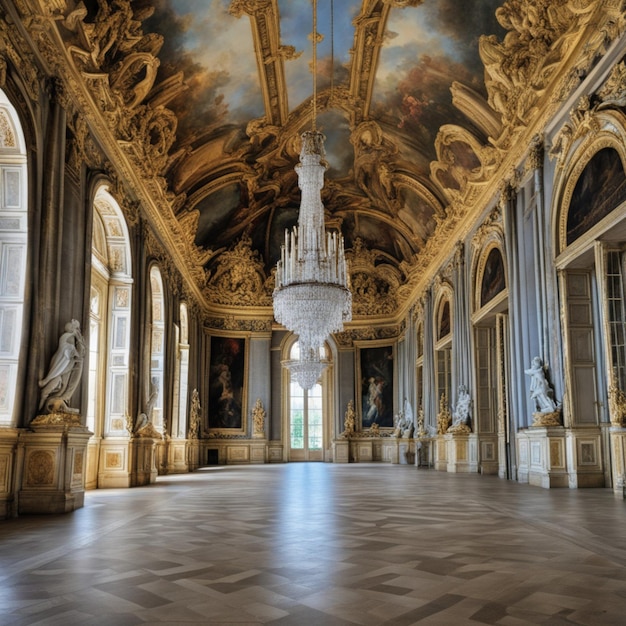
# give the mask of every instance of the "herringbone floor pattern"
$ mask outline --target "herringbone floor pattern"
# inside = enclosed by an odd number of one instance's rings
[[[88,492],[84,508],[64,516],[23,517],[0,523],[0,625],[127,626],[138,624],[178,625],[297,626],[502,624],[583,624],[593,626],[626,624],[626,504],[607,489],[548,490],[477,475],[455,475],[407,466],[380,464],[294,464],[216,467],[185,475],[162,477],[152,487]]]

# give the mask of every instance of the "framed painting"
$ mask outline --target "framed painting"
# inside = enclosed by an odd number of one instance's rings
[[[210,430],[226,430],[230,432],[236,431],[244,433],[246,428],[245,419],[245,387],[247,363],[247,347],[246,338],[240,337],[234,337],[212,336],[210,342],[209,391],[208,416]]]
[[[369,429],[373,424],[377,424],[380,428],[393,428],[394,368],[394,345],[389,345],[371,347],[363,347],[359,349],[357,362],[360,385],[360,404],[361,426],[362,430]]]

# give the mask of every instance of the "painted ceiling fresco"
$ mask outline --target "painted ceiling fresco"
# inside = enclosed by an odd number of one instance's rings
[[[322,195],[328,227],[341,229],[348,250],[358,242],[398,269],[420,253],[447,202],[431,170],[438,130],[445,124],[459,125],[486,143],[486,132],[453,104],[452,85],[461,83],[476,99],[487,100],[478,43],[480,35],[504,36],[495,16],[500,0],[318,0],[317,30],[322,37],[317,49],[317,126],[325,134],[328,166]],[[196,245],[210,252],[208,267],[243,237],[249,237],[269,272],[279,256],[284,229],[296,223],[300,196],[294,167],[298,161],[299,135],[312,124],[312,0],[156,0],[154,13],[142,23],[144,31],[163,35],[158,80],[181,85],[167,106],[176,113],[179,122],[166,176],[173,191],[181,196],[180,213],[197,214]],[[454,156],[459,163],[465,158],[461,149]]]

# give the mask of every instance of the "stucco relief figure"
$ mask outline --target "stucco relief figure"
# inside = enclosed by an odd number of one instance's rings
[[[532,361],[532,366],[524,372],[531,377],[530,390],[530,397],[534,400],[537,411],[541,413],[552,413],[557,410],[557,406],[553,396],[553,392],[546,378],[543,364],[539,357],[534,357]]]
[[[49,370],[46,376],[38,382],[41,389],[39,410],[46,408],[48,412],[73,413],[78,413],[78,409],[70,408],[68,404],[81,379],[85,350],[85,344],[80,329],[80,324],[77,320],[73,319],[65,325],[65,332],[60,336],[57,350],[51,360]]]

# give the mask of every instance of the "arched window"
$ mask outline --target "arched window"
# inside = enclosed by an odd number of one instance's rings
[[[27,171],[24,139],[16,111],[0,89],[0,426],[14,426],[18,423],[14,412],[20,344],[22,334],[27,251]]]
[[[104,435],[120,436],[127,434],[129,367],[131,296],[132,292],[131,261],[129,237],[125,220],[118,204],[110,194],[105,185],[98,188],[94,198],[94,211],[92,245],[92,263],[90,293],[90,336],[89,387],[87,425],[97,437]]]
[[[325,434],[324,421],[324,373],[318,383],[308,390],[303,389],[290,373],[289,392],[289,461],[324,461]],[[300,358],[300,344],[296,341],[290,349],[289,357],[292,361]],[[326,351],[323,347],[320,351],[320,358],[327,359]]]
[[[452,335],[453,331],[452,324],[453,323],[451,311],[452,291],[448,286],[444,286],[436,308],[435,323],[436,321],[435,334],[436,340],[435,345],[437,396],[440,400],[444,395],[449,404],[451,400],[452,374]]]
[[[150,270],[151,302],[150,364],[150,377],[149,394],[156,393],[156,399],[153,405],[151,419],[152,423],[157,430],[162,431],[164,426],[163,421],[163,375],[165,367],[165,320],[164,309],[163,284],[160,269],[154,264]]]
[[[596,153],[585,167],[576,183],[571,199],[567,216],[567,245],[571,244],[626,200],[626,175],[618,152],[612,148],[603,148]]]
[[[174,413],[171,436],[181,438],[186,437],[187,427],[188,374],[189,364],[188,312],[186,303],[180,304],[180,325],[176,327],[178,337],[177,344],[177,358],[176,377],[174,393]]]

